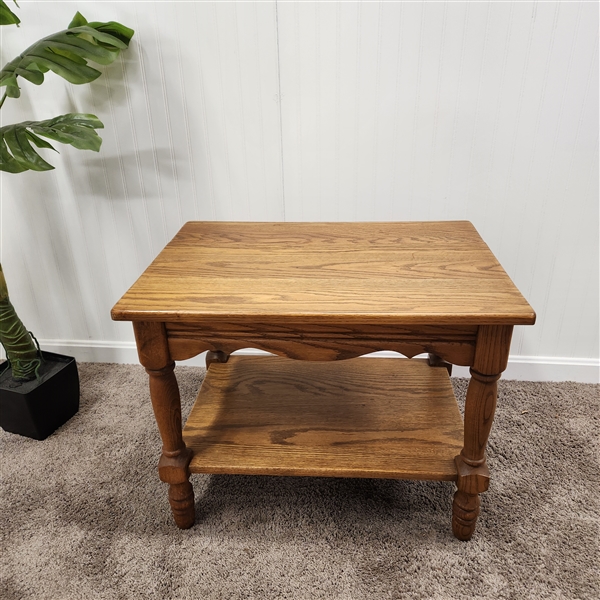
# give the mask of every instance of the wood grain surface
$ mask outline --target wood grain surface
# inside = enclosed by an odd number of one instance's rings
[[[291,322],[283,326],[274,326],[266,322],[255,321],[246,325],[169,323],[165,323],[170,353],[174,360],[183,360],[193,357],[206,350],[231,352],[244,348],[256,348],[289,358],[315,361],[338,360],[358,357],[375,351],[386,350],[396,351],[409,358],[422,353],[433,352],[454,364],[472,365],[478,326],[444,326],[396,327],[367,325],[353,328],[349,326],[315,326],[308,323]]]
[[[221,324],[246,324],[258,319],[274,325],[290,322],[320,324],[437,324],[534,324],[536,314],[514,285],[470,222],[463,221],[449,222],[367,223],[248,223],[188,222],[112,310],[112,319]]]
[[[445,367],[431,367],[423,360],[364,358],[328,363],[309,363],[274,357],[232,356],[226,364],[212,363],[183,432],[183,440],[194,453],[189,466],[191,472],[214,473],[400,478],[413,479],[456,480],[455,458],[463,446],[463,424]]]

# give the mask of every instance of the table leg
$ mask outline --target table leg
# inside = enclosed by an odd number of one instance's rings
[[[479,494],[488,489],[490,476],[486,461],[485,451],[494,416],[497,396],[497,382],[507,365],[512,330],[512,326],[481,326],[478,331],[474,361],[470,370],[471,376],[466,398],[464,422],[464,446],[460,454],[455,459],[457,470],[457,491],[454,495],[452,525],[454,535],[461,540],[469,540],[473,534],[478,516],[480,503]]]
[[[169,484],[169,499],[174,519],[178,527],[183,529],[191,527],[195,520],[194,496],[192,486],[189,480],[189,463],[193,454],[185,445],[182,438],[182,422],[180,397],[178,385],[174,372],[175,364],[170,357],[165,329],[163,323],[145,322],[134,322],[134,328],[140,361],[149,375],[150,391],[153,409],[163,444],[162,453],[158,467],[160,480]]]
[[[223,351],[208,351],[206,357],[206,368],[208,369],[210,365],[215,362],[222,363],[227,363],[230,355]]]
[[[452,369],[453,365],[445,361],[441,358],[433,353],[428,353],[428,359],[429,365],[435,367],[444,367],[448,370],[448,375],[451,376],[452,374]]]

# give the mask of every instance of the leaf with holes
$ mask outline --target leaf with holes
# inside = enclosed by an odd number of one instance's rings
[[[101,72],[88,65],[88,60],[103,65],[111,64],[118,56],[121,50],[126,49],[134,33],[133,30],[116,22],[87,22],[81,14],[77,13],[68,28],[40,40],[28,48],[20,55],[5,65],[0,72],[0,87],[6,87],[6,93],[8,97],[16,98],[20,96],[20,90],[16,78],[20,76],[39,86],[44,80],[44,73],[51,70],[71,83],[78,84],[88,83],[100,76]]]
[[[43,121],[27,121],[0,128],[0,170],[12,173],[17,173],[29,170],[40,171],[46,171],[55,168],[38,154],[34,147],[56,150],[51,144],[44,140],[40,136],[73,146],[78,149],[85,149],[99,151],[102,140],[95,130],[103,128],[103,124],[95,115],[75,113],[70,113]]]

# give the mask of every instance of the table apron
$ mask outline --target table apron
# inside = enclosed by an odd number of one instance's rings
[[[260,323],[244,326],[216,326],[166,322],[165,326],[170,354],[173,360],[186,360],[208,350],[229,353],[244,348],[255,348],[286,357],[303,360],[323,361],[347,359],[382,350],[396,351],[410,358],[421,353],[432,353],[452,364],[467,366],[473,365],[478,326],[434,326],[430,325],[410,327],[368,326],[363,327],[307,325],[274,326]]]

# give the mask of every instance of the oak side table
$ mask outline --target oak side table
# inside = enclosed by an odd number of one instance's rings
[[[149,375],[151,401],[163,444],[158,470],[160,479],[169,484],[169,499],[175,522],[181,528],[191,527],[196,519],[190,473],[211,473],[393,478],[456,481],[452,520],[453,535],[464,541],[472,537],[479,511],[479,494],[488,489],[489,479],[485,450],[495,410],[498,380],[507,364],[513,325],[534,325],[535,314],[469,221],[385,223],[262,223],[188,222],[112,309],[112,319],[132,321],[140,360]],[[174,361],[188,359],[207,350],[207,375],[183,430],[178,386],[174,373]],[[471,367],[463,422],[448,378],[452,363]],[[426,353],[428,360],[358,357],[378,350],[394,350],[409,358]],[[258,348],[278,356],[229,355],[241,348]]]

